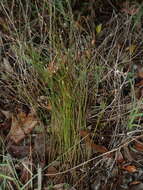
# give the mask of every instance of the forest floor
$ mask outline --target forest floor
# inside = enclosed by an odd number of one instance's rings
[[[21,190],[124,190],[143,190],[143,103],[142,99],[143,91],[143,4],[136,1],[98,1],[79,0],[75,1],[61,0],[30,0],[0,0],[0,7],[0,189]]]

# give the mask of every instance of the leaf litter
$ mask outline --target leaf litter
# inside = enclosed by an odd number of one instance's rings
[[[38,121],[34,111],[30,112],[27,116],[27,114],[23,112],[21,112],[17,115],[16,116],[12,116],[12,123],[10,131],[8,137],[13,141],[16,143],[18,143],[26,137],[35,127],[38,123]]]

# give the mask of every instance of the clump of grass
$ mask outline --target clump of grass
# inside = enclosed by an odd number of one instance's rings
[[[16,96],[17,102],[31,106],[37,110],[42,109],[39,100],[41,96],[44,96],[51,107],[50,111],[46,108],[50,115],[50,122],[47,132],[50,132],[51,136],[50,137],[56,151],[53,160],[59,155],[61,155],[72,147],[75,147],[62,159],[67,159],[76,164],[76,161],[80,161],[82,153],[80,149],[80,141],[79,130],[86,127],[86,111],[88,95],[87,93],[88,89],[88,63],[89,57],[85,54],[82,55],[81,60],[77,60],[78,50],[78,44],[74,43],[75,39],[78,35],[74,25],[73,18],[70,5],[68,1],[60,2],[51,2],[49,1],[39,8],[40,4],[32,4],[28,2],[24,5],[22,1],[19,6],[22,11],[22,17],[27,23],[18,26],[15,22],[15,17],[21,13],[10,12],[5,8],[6,4],[2,1],[2,7],[4,10],[5,14],[14,28],[15,33],[10,27],[9,34],[16,40],[10,48],[16,61],[12,66],[14,69],[15,74],[13,73],[8,74],[7,80],[13,80],[12,88],[17,92]],[[48,12],[49,22],[46,27],[45,33],[42,33],[45,27],[44,22],[42,27],[40,17],[44,21],[44,12]],[[37,26],[41,32],[37,34],[33,32],[36,28],[33,23],[32,17],[34,17],[36,23],[40,22]],[[40,38],[41,42],[35,42],[36,35],[41,36]],[[41,115],[41,119],[49,120],[46,115]],[[63,35],[63,30],[66,30],[67,39]],[[16,6],[17,0],[11,5]],[[61,26],[61,31],[57,28]],[[64,26],[61,25],[64,20]],[[36,11],[29,12],[34,9]],[[76,147],[73,145],[78,144]],[[69,45],[69,48],[65,47]],[[33,38],[30,37],[32,34]],[[22,31],[24,27],[24,32]]]
[[[4,11],[6,17],[10,23],[7,27],[7,31],[10,36],[9,51],[7,57],[9,68],[13,68],[13,72],[6,72],[1,81],[3,85],[5,79],[8,83],[7,87],[12,89],[12,94],[16,102],[21,104],[25,104],[30,107],[34,107],[45,125],[43,129],[48,135],[50,143],[49,145],[54,151],[49,152],[48,158],[48,162],[52,162],[57,159],[61,161],[61,168],[65,169],[76,165],[88,159],[92,156],[92,152],[88,151],[91,147],[82,144],[79,132],[81,129],[85,130],[90,129],[93,134],[93,139],[95,138],[100,145],[104,136],[104,131],[111,132],[110,138],[111,142],[110,147],[114,147],[120,140],[118,136],[119,131],[125,131],[125,120],[128,124],[129,128],[133,127],[136,116],[138,116],[138,107],[131,110],[130,118],[128,121],[126,110],[122,109],[124,105],[123,87],[129,83],[126,73],[123,72],[125,66],[133,60],[136,55],[131,55],[126,49],[126,43],[129,46],[136,42],[139,36],[134,37],[130,32],[131,20],[117,15],[112,19],[108,29],[102,25],[102,30],[98,33],[96,41],[93,37],[94,32],[89,34],[85,29],[80,31],[75,21],[69,1],[59,1],[23,2],[21,0],[18,6],[16,0],[10,5],[11,9],[8,9],[8,1],[2,1],[1,5]],[[15,22],[16,17],[20,16],[20,12],[16,12],[11,8],[17,6],[21,7],[23,24],[17,25]],[[32,178],[27,183],[23,188],[34,179]],[[9,94],[4,98],[10,99]],[[107,145],[107,140],[102,144]],[[39,176],[41,170],[39,169]],[[5,43],[3,48],[5,49]],[[64,164],[67,164],[66,168]]]

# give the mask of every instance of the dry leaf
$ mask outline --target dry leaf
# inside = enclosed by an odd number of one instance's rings
[[[130,185],[136,185],[142,183],[139,181],[134,181],[129,184]]]
[[[32,112],[27,115],[25,114],[27,113],[22,112],[17,115],[17,117],[13,116],[12,117],[12,124],[11,129],[9,134],[9,138],[15,142],[15,143],[19,143],[22,139],[24,139],[27,134],[29,134],[36,125],[38,122],[37,118],[35,117],[35,113],[34,111]]]
[[[143,143],[135,142],[134,146],[135,144],[135,149],[138,151],[143,151]]]
[[[135,67],[137,71],[137,76],[139,80],[142,80],[143,78],[143,68],[141,64],[136,64]]]
[[[122,153],[119,151],[116,152],[117,156],[117,160],[116,158],[117,162],[117,163],[121,163],[125,161],[124,160]]]
[[[80,137],[81,135],[84,139],[85,137],[85,141],[88,146],[100,153],[104,153],[109,151],[108,150],[106,147],[99,145],[94,144],[96,143],[92,143],[94,142],[90,139],[89,132],[82,130],[80,132]]]
[[[48,175],[48,177],[50,177],[50,178],[55,178],[55,175],[52,175],[52,174],[55,174],[58,173],[57,169],[54,166],[51,166],[48,168],[48,170],[47,170],[47,175]],[[51,175],[50,174],[51,174]]]
[[[96,143],[92,143],[91,146],[92,148],[96,150],[96,151],[100,153],[104,153],[108,152],[108,149],[106,147],[99,145],[94,144]]]
[[[143,71],[138,71],[138,73],[137,74],[140,79],[143,79]]]
[[[143,80],[142,80],[136,84],[135,83],[135,87],[139,87],[139,88],[143,87]]]
[[[131,173],[133,173],[137,171],[137,168],[133,165],[129,165],[127,166],[122,166],[122,170],[123,169]]]

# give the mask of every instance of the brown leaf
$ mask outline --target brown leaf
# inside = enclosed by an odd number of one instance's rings
[[[55,178],[55,175],[52,175],[52,174],[55,174],[58,173],[57,169],[54,166],[51,166],[48,168],[48,170],[47,170],[47,175],[48,175],[48,177],[50,177],[50,178]],[[51,174],[51,175],[50,174]]]
[[[100,153],[104,153],[108,152],[108,149],[106,147],[99,145],[94,144],[96,143],[92,143],[91,146],[92,148],[96,150],[96,151]]]
[[[123,169],[131,173],[133,173],[137,171],[137,168],[133,165],[129,165],[127,166],[122,166],[122,170]]]
[[[143,143],[138,142],[135,142],[134,146],[135,144],[135,149],[138,151],[143,151]]]
[[[141,181],[134,181],[129,184],[130,185],[136,185],[141,183]]]
[[[106,147],[99,145],[97,145],[94,143],[93,142],[90,138],[89,136],[89,132],[82,130],[80,132],[80,137],[81,135],[84,139],[85,137],[85,140],[86,144],[97,151],[97,152],[102,153],[108,152],[108,149]]]
[[[138,71],[138,73],[137,74],[140,79],[143,79],[143,71]]]
[[[17,117],[13,116],[12,117],[12,124],[9,136],[9,138],[15,142],[15,143],[19,143],[22,139],[24,139],[27,134],[29,134],[36,125],[38,122],[37,118],[35,117],[35,113],[34,111],[29,114],[27,116],[26,113],[22,112],[17,115]]]
[[[142,80],[136,84],[135,83],[135,87],[139,87],[139,88],[143,87],[143,80]]]
[[[117,163],[121,163],[124,162],[124,158],[121,152],[119,151],[117,151],[116,154],[117,154],[117,158],[116,159]]]

